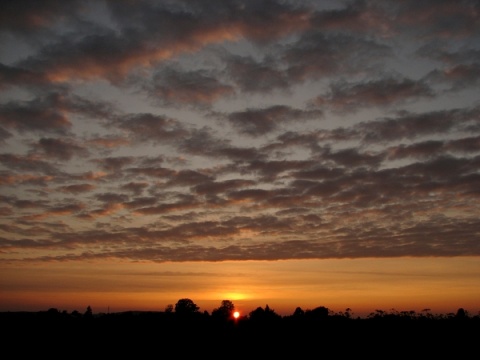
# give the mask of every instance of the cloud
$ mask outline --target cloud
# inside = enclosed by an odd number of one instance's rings
[[[133,114],[122,116],[116,121],[112,125],[117,127],[127,132],[127,135],[134,141],[139,142],[150,141],[154,142],[169,141],[174,141],[187,135],[189,133],[180,122],[174,119],[168,118],[164,116],[146,113],[144,114]]]
[[[457,129],[466,129],[471,121],[475,121],[478,115],[478,109],[473,108],[469,109],[453,109],[442,111],[436,111],[418,114],[410,113],[401,113],[397,118],[387,118],[366,123],[361,123],[356,126],[357,130],[362,133],[365,141],[385,141],[426,136],[436,134],[445,134],[450,131]]]
[[[82,193],[89,192],[94,189],[95,189],[95,185],[89,184],[74,184],[76,185],[71,185],[59,187],[58,190],[62,192],[74,194],[78,194]]]
[[[228,84],[224,84],[215,77],[202,70],[190,71],[182,71],[171,69],[167,69],[155,74],[152,80],[152,84],[147,86],[147,90],[152,98],[162,104],[174,106],[201,107],[209,106],[219,99],[234,94],[234,88]]]
[[[63,110],[61,104],[59,104],[58,97],[53,95],[45,98],[40,98],[33,100],[24,102],[14,101],[0,105],[0,122],[5,128],[19,132],[36,131],[51,133],[66,134],[71,127],[71,123],[67,115]]]
[[[43,174],[48,175],[55,175],[61,173],[54,165],[35,156],[22,156],[10,154],[4,154],[0,154],[0,164],[9,169],[16,171],[24,172],[28,173],[31,172]]]
[[[439,37],[444,38],[462,38],[471,35],[479,31],[478,18],[479,3],[475,1],[471,1],[451,2],[447,0],[436,1],[432,0],[420,2],[408,1],[398,4],[398,7],[394,7],[396,12],[396,22],[398,31],[407,32],[415,32],[418,37],[422,37],[428,39]]]
[[[237,86],[240,90],[246,93],[270,93],[278,90],[285,91],[290,88],[289,78],[281,68],[281,64],[273,57],[267,57],[258,62],[252,56],[225,56],[226,69],[227,75]]]
[[[76,22],[77,30],[84,32],[84,36],[75,37],[73,43],[71,38],[59,36],[58,40],[45,46],[36,57],[31,57],[21,62],[22,66],[28,69],[40,69],[51,82],[63,82],[72,79],[90,79],[104,77],[115,83],[121,82],[130,71],[139,67],[149,68],[155,63],[168,60],[180,54],[194,52],[208,45],[230,40],[235,40],[243,36],[257,42],[264,42],[296,30],[300,27],[308,26],[308,11],[273,1],[263,4],[246,3],[240,4],[217,2],[201,7],[188,2],[170,3],[159,3],[143,2],[140,7],[124,1],[116,2],[107,1],[107,7],[115,26],[107,27],[103,24],[95,24],[92,29],[93,20],[88,17],[88,12],[83,14],[84,20]],[[49,4],[41,8],[42,12],[38,14],[23,12],[20,18],[24,27],[39,25],[59,15],[60,10]],[[9,29],[14,29],[11,23]]]
[[[33,145],[33,150],[37,149],[43,153],[47,158],[51,158],[65,161],[70,160],[74,156],[88,156],[88,150],[81,146],[74,144],[70,141],[61,139],[47,138],[41,138],[38,143]]]
[[[0,89],[5,89],[12,86],[39,86],[47,84],[48,80],[40,73],[33,70],[23,69],[19,67],[0,64],[0,81],[1,79]]]
[[[282,123],[295,122],[302,121],[306,119],[319,118],[323,115],[321,111],[311,110],[312,111],[305,110],[293,109],[289,107],[280,105],[276,105],[265,109],[248,109],[244,111],[230,113],[227,118],[229,122],[243,134],[246,134],[252,136],[261,136],[273,131],[280,127]]]
[[[286,45],[280,55],[282,61],[287,67],[286,72],[292,81],[297,82],[312,81],[324,78],[330,78],[340,74],[353,76],[365,72],[375,73],[382,69],[382,61],[392,56],[393,52],[389,46],[367,39],[338,34],[327,35],[320,31],[312,31],[302,35],[298,41],[290,45]]]
[[[402,256],[454,256],[477,255],[480,138],[478,89],[480,80],[478,1],[405,1],[390,3],[374,0],[336,2],[292,1],[111,1],[78,1],[7,2],[0,16],[0,204],[0,252],[7,261],[65,261],[81,259],[125,259],[131,261],[204,261],[348,258]]]
[[[417,100],[419,98],[430,98],[434,96],[434,92],[425,84],[407,79],[384,78],[380,80],[354,84],[339,83],[331,84],[330,91],[325,95],[320,95],[311,101],[312,105],[321,107],[324,106],[335,112],[345,113],[355,111],[361,108],[380,107],[390,106],[400,104],[404,102]]]
[[[1,23],[0,29],[21,33],[26,35],[30,35],[36,31],[50,27],[59,17],[69,17],[76,13],[81,7],[81,1],[72,1],[68,4],[50,0],[39,2],[32,0],[27,0],[21,3],[11,0],[5,0],[2,7]]]

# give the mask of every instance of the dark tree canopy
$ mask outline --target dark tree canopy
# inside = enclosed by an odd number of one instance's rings
[[[84,317],[88,318],[92,318],[93,316],[93,312],[91,306],[87,306],[87,308],[84,314]]]
[[[301,307],[297,307],[294,312],[293,315],[295,317],[302,317],[305,313],[305,312]]]
[[[268,321],[277,320],[281,319],[281,316],[274,311],[276,310],[270,309],[270,308],[267,303],[264,310],[262,307],[257,307],[256,309],[249,313],[249,318],[254,321]]]
[[[328,308],[323,306],[319,306],[311,310],[307,310],[305,313],[306,316],[312,319],[323,319],[327,318],[329,313],[329,309]]]
[[[199,312],[199,306],[196,305],[191,299],[187,298],[181,298],[175,305],[175,313],[179,315],[191,315]]]
[[[232,301],[228,300],[223,300],[220,307],[219,308],[215,308],[212,312],[212,316],[216,318],[223,319],[227,319],[231,318],[235,309],[235,307]]]

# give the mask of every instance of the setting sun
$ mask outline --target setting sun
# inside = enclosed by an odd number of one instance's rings
[[[238,319],[240,315],[241,314],[237,311],[236,310],[233,314],[233,317],[236,319]]]

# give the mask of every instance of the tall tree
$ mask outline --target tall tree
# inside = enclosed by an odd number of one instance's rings
[[[232,301],[228,300],[222,300],[220,307],[216,308],[212,311],[212,316],[219,319],[227,319],[232,318],[235,307]]]
[[[175,313],[179,315],[191,315],[199,312],[199,308],[191,299],[187,298],[183,298],[178,300],[178,301],[175,305]]]

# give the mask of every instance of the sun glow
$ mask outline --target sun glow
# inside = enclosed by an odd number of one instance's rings
[[[247,295],[243,293],[233,292],[228,292],[230,293],[225,293],[222,298],[224,299],[228,299],[233,301],[237,300],[241,300],[248,299],[248,297]]]
[[[233,317],[236,319],[238,319],[240,315],[241,314],[237,311],[236,310],[233,314]]]

